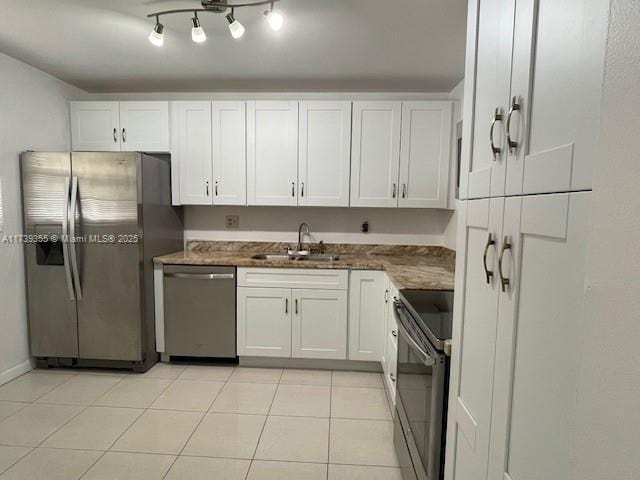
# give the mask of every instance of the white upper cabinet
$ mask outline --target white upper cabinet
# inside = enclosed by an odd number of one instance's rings
[[[528,0],[516,2],[511,95],[510,147],[506,161],[507,165],[506,194],[512,195],[585,190],[591,188],[592,168],[595,159],[604,69],[604,55],[608,23],[608,2],[595,0]]]
[[[70,102],[71,137],[72,149],[76,151],[120,151],[119,102]]]
[[[132,151],[165,152],[170,151],[169,130],[169,113],[168,102],[156,101],[106,102],[90,102],[70,102],[72,149],[78,151]]]
[[[452,119],[452,103],[448,101],[418,101],[414,102],[403,102],[402,110],[399,196],[398,207],[427,208],[446,208],[448,192]]]
[[[249,205],[297,205],[298,191],[298,164],[297,160],[298,148],[298,103],[294,101],[248,101],[247,106],[247,194]]]
[[[179,203],[189,205],[212,205],[212,131],[211,102],[205,101],[180,101],[171,103],[172,117],[172,165],[174,172],[177,168],[179,179]]]
[[[313,101],[302,101],[299,106],[299,168],[298,205],[311,206],[349,206],[351,125],[351,102]]]
[[[246,205],[246,125],[245,102],[231,101],[217,101],[212,103],[213,164],[213,205]]]
[[[465,74],[465,95],[461,176],[461,198],[481,198],[504,195],[506,151],[505,119],[508,107],[510,91],[511,59],[513,36],[513,19],[515,0],[484,0],[469,2],[467,33],[467,50]]]
[[[169,126],[169,107],[168,102],[160,101],[127,101],[119,103],[121,151],[167,152],[170,150]]]
[[[398,177],[400,146],[401,112],[401,102],[367,101],[353,103],[352,153],[351,158],[351,194],[350,205],[365,207],[398,207]]]

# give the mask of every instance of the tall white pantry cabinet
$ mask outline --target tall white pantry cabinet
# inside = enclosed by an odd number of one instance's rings
[[[512,480],[565,479],[569,477],[581,344],[586,255],[591,193],[591,181],[600,113],[609,2],[593,0],[469,0],[462,161],[452,359],[445,473],[446,480]]]

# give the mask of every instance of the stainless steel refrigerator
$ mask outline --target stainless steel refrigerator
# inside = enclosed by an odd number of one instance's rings
[[[152,257],[183,248],[181,210],[171,206],[170,160],[168,155],[149,155],[142,153],[26,152],[21,155],[21,167],[28,315],[31,352],[41,366],[62,365],[122,367],[144,371],[156,362]]]

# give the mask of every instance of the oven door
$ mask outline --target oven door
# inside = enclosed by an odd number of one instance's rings
[[[399,301],[394,308],[399,330],[398,343],[396,430],[394,435],[396,448],[405,480],[438,480],[442,479],[443,463],[443,436],[446,416],[445,405],[448,364],[448,359],[445,354],[437,351],[419,331],[417,326],[404,306]]]

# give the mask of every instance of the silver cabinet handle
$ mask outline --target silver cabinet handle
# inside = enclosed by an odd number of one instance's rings
[[[296,297],[295,302],[295,314],[297,315],[299,311],[298,308],[298,300]]]
[[[113,139],[114,143],[117,143],[118,139],[117,134],[117,129],[115,128],[113,128]]]
[[[301,182],[301,197],[304,197],[304,182]]]
[[[406,198],[407,189],[406,184],[403,183],[402,188],[402,198]]]
[[[514,150],[516,150],[518,146],[518,142],[513,140],[511,136],[511,121],[513,113],[517,111],[521,111],[521,105],[518,99],[515,95],[512,99],[511,107],[508,113],[506,124],[507,141],[509,149],[510,154],[513,154]]]
[[[392,198],[396,198],[397,192],[397,187],[396,183],[393,183],[392,186]]]
[[[126,143],[126,130],[124,127],[122,130],[122,142],[125,143]]]
[[[206,196],[209,196],[209,181],[206,181]]]
[[[220,274],[208,273],[164,273],[164,277],[171,278],[183,279],[204,280],[235,279],[233,273]]]
[[[75,298],[72,282],[72,276],[70,267],[70,263],[68,239],[69,232],[68,231],[69,222],[70,184],[70,177],[66,177],[64,181],[64,191],[65,195],[64,204],[64,208],[62,224],[62,235],[61,242],[62,240],[63,261],[65,269],[65,276],[70,300],[74,302]]]
[[[496,146],[494,142],[494,132],[495,126],[497,122],[501,122],[503,120],[503,116],[499,107],[497,107],[494,113],[494,117],[491,123],[490,130],[490,144],[493,156],[494,161],[496,161],[501,152],[501,148]]]
[[[295,182],[292,182],[291,193],[292,191],[292,197],[295,197]]]
[[[388,303],[389,301],[389,291],[390,290],[386,289],[384,295],[384,299],[385,303]]]
[[[215,196],[218,196],[218,181],[216,181],[215,184],[214,188],[214,192]]]
[[[391,333],[393,337],[397,338],[398,334],[399,333],[395,330],[391,330],[393,331]]]
[[[69,234],[71,242],[70,243],[70,247],[71,263],[76,294],[78,300],[82,300],[82,291],[81,287],[75,241],[75,219],[77,199],[78,189],[78,177],[73,175],[72,180],[71,194],[70,207],[70,217]]]
[[[288,298],[286,298],[285,301],[285,314],[288,314],[289,302]]]
[[[396,379],[394,375],[392,374],[394,373],[389,373],[389,377],[391,381],[395,383],[396,381]]]
[[[489,270],[487,264],[487,258],[489,247],[497,245],[494,238],[490,232],[485,246],[483,256],[483,265],[486,277],[486,283],[491,285],[491,280],[495,272]]]
[[[507,237],[505,235],[499,258],[498,267],[499,274],[501,282],[501,286],[502,292],[506,292],[507,289],[510,285],[510,279],[504,276],[503,271],[503,260],[504,254],[506,250],[511,250],[512,246]]]

